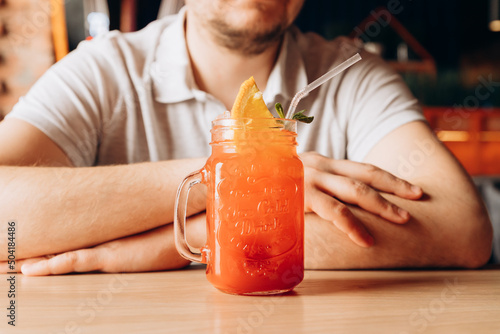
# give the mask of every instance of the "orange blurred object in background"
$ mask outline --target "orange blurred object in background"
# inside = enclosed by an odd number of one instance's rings
[[[491,108],[477,109],[438,107],[424,107],[424,113],[430,124],[439,138],[457,158],[472,176],[487,175],[500,175],[500,108]]]

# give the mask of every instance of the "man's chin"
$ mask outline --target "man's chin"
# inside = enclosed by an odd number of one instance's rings
[[[216,34],[219,44],[232,51],[247,55],[256,55],[260,54],[270,47],[277,44],[283,36],[287,26],[277,24],[270,26],[268,30],[263,30],[261,26],[259,30],[248,28],[238,29],[221,20],[213,20],[211,23],[212,28],[216,31]]]

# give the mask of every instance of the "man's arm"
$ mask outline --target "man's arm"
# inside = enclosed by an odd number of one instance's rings
[[[378,167],[421,187],[424,192],[423,198],[417,201],[405,199],[391,194],[382,194],[385,198],[408,211],[411,216],[410,221],[403,225],[390,224],[383,219],[357,207],[346,205],[357,221],[363,224],[376,241],[371,248],[362,248],[357,246],[335,227],[331,220],[326,220],[313,213],[307,214],[306,235],[306,268],[383,268],[406,267],[459,267],[476,268],[486,263],[491,253],[492,229],[484,206],[467,174],[452,156],[435,137],[427,125],[422,122],[412,122],[393,131],[380,141],[369,153],[364,162]],[[306,160],[306,168],[317,165],[318,161]]]
[[[16,254],[18,258],[28,258],[57,253],[93,246],[111,240],[139,233],[173,221],[174,201],[177,187],[186,174],[203,166],[203,159],[169,161],[118,166],[83,168],[74,168],[62,150],[44,134],[36,128],[23,121],[12,119],[8,119],[0,123],[0,201],[0,222],[6,223],[10,220],[15,220],[18,226]],[[193,194],[190,215],[204,209],[204,195],[198,186]],[[0,248],[5,246],[6,240],[0,238]],[[0,260],[6,260],[6,255],[2,254]]]
[[[110,241],[91,248],[75,250],[52,256],[47,256],[17,261],[15,268],[19,272],[28,275],[39,276],[64,274],[74,272],[90,272],[94,271],[107,272],[139,272],[177,269],[187,266],[190,262],[180,256],[176,250],[173,240],[173,225],[169,224],[158,228],[135,235]],[[8,272],[7,262],[2,262],[0,266],[0,272]]]
[[[313,155],[303,156],[306,169],[306,186],[321,190],[306,192],[306,208],[317,215],[309,214],[306,226],[307,254],[307,266],[317,268],[364,268],[442,266],[477,267],[488,261],[491,250],[491,226],[484,207],[470,179],[450,153],[443,147],[423,120],[418,103],[399,75],[382,59],[363,52],[363,61],[347,70],[335,98],[339,104],[338,109],[346,112],[347,157],[357,161],[363,159],[364,164],[356,164],[347,169],[338,167],[347,163]],[[369,214],[366,205],[366,194],[373,194],[374,190],[392,203],[409,212],[411,219],[405,224],[389,224],[386,216]],[[386,187],[387,182],[391,183],[389,175],[379,171],[384,170],[398,177],[407,181],[422,188],[425,195],[414,198],[402,196]],[[370,240],[364,236],[370,233],[374,238],[374,245],[369,248],[359,248],[339,233],[339,229],[361,245]],[[347,176],[351,187],[341,187],[338,180],[334,180],[334,176]],[[352,200],[345,201],[345,192],[352,192]],[[315,181],[320,173],[323,179],[333,182]],[[331,195],[333,199],[326,198],[321,192]],[[388,206],[380,202],[381,209]]]
[[[29,276],[55,275],[75,272],[89,272],[93,271],[108,272],[139,272],[177,269],[187,266],[190,262],[180,256],[175,247],[172,223],[158,228],[135,235],[106,242],[91,248],[80,249],[59,254],[33,258],[16,261],[15,270]],[[189,244],[199,248],[206,244],[206,217],[203,213],[192,216],[188,219],[187,232]],[[0,274],[12,271],[7,262],[0,262]]]
[[[470,180],[453,158],[436,139],[424,123],[414,122],[397,129],[384,138],[365,159],[423,187],[425,195],[418,201],[419,195],[411,195],[411,185],[368,164],[357,164],[358,178],[334,179],[331,185],[315,183],[315,175],[321,175],[325,179],[323,173],[341,169],[340,162],[314,154],[308,154],[302,157],[306,167],[306,208],[318,202],[317,196],[327,194],[334,200],[331,207],[315,206],[316,211],[306,214],[306,268],[382,268],[444,266],[477,267],[487,262],[491,248],[491,227],[483,206]],[[111,242],[113,252],[109,254],[107,245],[80,250],[42,261],[38,266],[27,268],[26,273],[36,275],[100,269],[104,271],[129,270],[130,264],[119,260],[121,252],[143,254],[136,260],[151,265],[142,270],[158,270],[158,262],[166,269],[170,269],[162,254],[171,253],[178,256],[174,249],[162,240],[172,240],[167,229],[152,231],[165,237],[149,239],[153,234],[141,234],[129,244],[127,238]],[[381,217],[390,216],[394,208],[391,202],[407,210],[411,217],[409,222],[396,224]],[[205,216],[199,215],[192,219],[197,232],[189,234],[199,236],[192,244],[199,247],[204,243]],[[364,249],[352,241],[363,239],[358,227],[363,225],[374,238],[374,246]],[[390,201],[384,202],[373,196],[373,187],[387,189],[382,195]],[[411,175],[404,172],[408,167],[400,157],[414,162]],[[378,202],[382,206],[371,214],[360,206],[375,206]],[[144,255],[141,250],[146,242],[153,250]],[[420,155],[419,150],[427,156],[420,161],[410,157]],[[357,198],[350,198],[349,192],[358,193]],[[351,181],[351,189],[346,188],[347,180]],[[313,191],[312,187],[319,187],[319,191]],[[351,241],[345,234],[351,235]],[[102,263],[101,258],[108,259]]]

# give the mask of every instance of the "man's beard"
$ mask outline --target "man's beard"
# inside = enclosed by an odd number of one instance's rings
[[[256,31],[248,29],[245,30],[232,28],[222,19],[215,18],[208,21],[208,25],[214,34],[217,43],[232,51],[246,55],[258,55],[262,53],[271,46],[279,42],[283,36],[287,28],[285,21],[265,31]]]

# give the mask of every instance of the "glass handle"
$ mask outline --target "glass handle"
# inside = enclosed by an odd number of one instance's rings
[[[174,228],[175,246],[180,255],[191,261],[198,262],[203,262],[201,251],[201,249],[195,249],[188,244],[186,238],[186,216],[188,196],[191,188],[202,181],[202,175],[200,170],[191,174],[186,177],[179,186],[176,197],[174,219]]]

